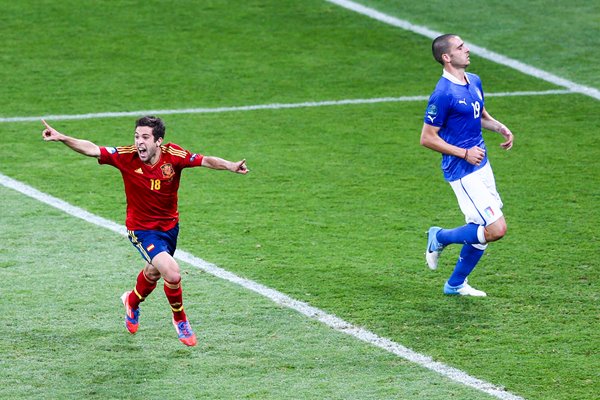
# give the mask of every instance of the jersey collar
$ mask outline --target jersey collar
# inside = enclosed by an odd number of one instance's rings
[[[465,71],[465,78],[467,81],[467,83],[463,82],[459,80],[453,75],[451,73],[444,69],[443,72],[442,77],[446,78],[447,79],[451,82],[458,85],[465,86],[468,84],[466,83],[470,84],[469,78],[467,73]]]

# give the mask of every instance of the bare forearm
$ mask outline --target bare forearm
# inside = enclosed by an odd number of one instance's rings
[[[218,157],[209,156],[205,156],[202,161],[202,166],[213,169],[222,170],[233,170],[233,163]]]
[[[86,140],[78,139],[65,135],[61,135],[58,141],[60,141],[73,150],[81,154],[91,157],[100,157],[100,149],[97,145],[90,141]]]
[[[502,133],[503,130],[506,129],[506,126],[494,118],[489,114],[484,107],[482,114],[481,121],[482,128],[493,132]]]
[[[502,135],[505,140],[500,146],[508,151],[511,147],[512,149],[514,139],[513,135],[510,129],[503,124],[492,117],[484,108],[482,114],[481,123],[483,128],[490,131],[496,132]]]
[[[448,143],[439,136],[439,128],[424,124],[422,131],[420,143],[421,145],[437,152],[461,158],[473,165],[480,165],[485,155],[485,151],[477,146],[472,147],[468,149],[462,148]]]
[[[100,148],[95,144],[87,140],[77,139],[63,134],[52,127],[43,118],[41,121],[46,128],[42,131],[42,137],[44,141],[60,141],[73,150],[81,154],[91,157],[100,157]]]
[[[498,121],[493,118],[490,117],[486,119],[482,118],[481,123],[483,128],[487,130],[499,133],[501,133],[504,128],[507,128],[502,123]]]
[[[436,138],[429,138],[429,140],[421,140],[421,145],[430,149],[436,151],[440,153],[459,157],[464,159],[465,153],[465,149],[449,144],[440,138],[438,137]]]
[[[245,159],[235,162],[228,161],[218,157],[206,156],[202,158],[202,166],[214,169],[221,170],[227,170],[235,173],[242,174],[247,174],[249,171],[246,165]]]
[[[465,154],[465,149],[452,145],[443,140],[438,134],[439,129],[426,124],[424,124],[421,136],[420,143],[423,146],[440,153],[459,157],[464,158]]]

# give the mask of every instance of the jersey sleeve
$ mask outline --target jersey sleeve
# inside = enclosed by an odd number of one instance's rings
[[[198,167],[202,164],[203,155],[198,153],[192,153],[178,145],[173,143],[168,143],[165,147],[166,151],[173,156],[173,160],[177,160],[175,163],[179,169]]]
[[[101,164],[106,164],[116,166],[117,164],[117,160],[116,156],[118,152],[116,147],[104,147],[100,146],[100,156],[98,159],[98,163]]]
[[[437,91],[434,91],[430,97],[424,118],[424,122],[429,125],[437,127],[442,127],[445,123],[450,105],[450,99],[448,96]]]
[[[135,146],[131,145],[130,146],[108,147],[100,147],[100,156],[98,159],[98,164],[104,164],[111,165],[119,169],[123,168],[131,159],[131,155],[137,152]]]
[[[186,158],[186,167],[198,167],[202,165],[202,161],[204,157],[202,154],[194,153],[187,151]]]

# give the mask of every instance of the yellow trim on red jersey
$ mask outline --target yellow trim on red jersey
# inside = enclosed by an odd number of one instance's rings
[[[170,147],[165,146],[161,146],[162,150],[174,156],[182,158],[186,158],[187,154],[188,153],[184,150],[180,150]]]
[[[119,155],[120,154],[127,154],[137,152],[137,150],[135,146],[131,145],[132,146],[121,146],[116,148]]]

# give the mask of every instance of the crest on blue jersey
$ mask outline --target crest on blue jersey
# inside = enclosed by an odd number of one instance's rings
[[[438,111],[437,106],[434,104],[430,104],[426,111],[428,115],[434,116],[435,117],[437,115]]]

